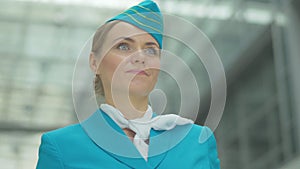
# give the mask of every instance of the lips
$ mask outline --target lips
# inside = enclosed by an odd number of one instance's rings
[[[138,75],[144,75],[149,76],[149,75],[146,71],[142,70],[133,69],[131,70],[126,71],[126,73],[130,73]]]

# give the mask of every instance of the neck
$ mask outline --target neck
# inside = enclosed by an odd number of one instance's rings
[[[110,105],[111,105],[119,110],[123,114],[125,118],[129,120],[138,118],[143,117],[148,107],[148,97],[146,96],[142,96],[130,95],[128,98],[128,95],[126,95],[118,94],[118,96],[116,98],[112,99],[111,95],[105,95],[105,102]]]

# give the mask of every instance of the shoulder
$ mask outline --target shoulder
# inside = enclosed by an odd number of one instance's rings
[[[173,140],[181,140],[180,143],[180,144],[184,145],[186,144],[189,146],[193,145],[198,146],[205,146],[210,147],[211,144],[216,144],[214,135],[212,131],[209,127],[195,124],[188,124],[186,125],[178,125],[173,129],[167,132],[168,134],[169,132]]]
[[[65,127],[50,131],[43,134],[41,140],[40,150],[40,155],[44,155],[47,154],[53,156],[59,157],[59,159],[67,158],[65,157],[67,156],[71,156],[73,155],[75,150],[81,151],[92,146],[93,147],[94,145],[92,141],[88,136],[83,129],[80,124],[74,124]]]
[[[55,137],[68,136],[80,133],[83,131],[81,125],[77,123],[78,124],[73,124],[60,128],[50,131],[44,133],[44,135],[49,135],[47,136]]]
[[[76,137],[78,135],[83,133],[84,132],[80,124],[73,124],[71,125],[70,125],[60,128],[50,131],[45,132],[43,135],[44,136],[55,138],[61,138],[72,137]]]
[[[64,160],[65,156],[63,155],[64,153],[62,148],[64,147],[68,147],[68,143],[72,143],[68,140],[70,136],[74,138],[76,134],[74,133],[80,133],[80,126],[77,124],[73,125],[47,132],[42,135],[41,142],[39,149],[39,157],[36,169],[50,169],[55,168],[60,169],[64,168]]]
[[[78,165],[77,161],[78,159],[78,151],[85,155],[80,160],[86,160],[93,159],[93,156],[96,155],[103,154],[102,152],[93,141],[86,133],[80,124],[74,124],[68,126],[47,132],[42,135],[41,142],[39,149],[39,158],[37,166],[37,169],[61,169],[71,165]]]
[[[191,132],[200,133],[198,132],[207,131],[212,131],[206,126],[204,126],[196,124],[192,124]]]
[[[193,124],[189,126],[186,127],[189,127],[189,131],[187,135],[189,137],[200,139],[206,139],[203,141],[205,141],[211,137],[214,137],[213,132],[210,128],[206,126],[202,126],[197,124]]]
[[[185,129],[186,134],[184,138],[183,138],[181,142],[184,146],[185,144],[188,146],[193,147],[193,146],[197,147],[201,147],[201,149],[205,149],[210,150],[216,149],[217,145],[215,144],[217,144],[213,131],[208,127],[195,124],[192,124],[188,126],[183,127],[187,129]]]
[[[60,147],[61,146],[66,146],[70,144],[70,143],[74,144],[78,142],[79,142],[79,144],[85,141],[90,141],[84,130],[81,126],[80,124],[73,124],[68,126],[47,132],[42,135],[42,143],[49,142],[50,142],[55,145]],[[74,140],[80,140],[75,142]]]

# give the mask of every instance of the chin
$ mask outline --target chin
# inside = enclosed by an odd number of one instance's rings
[[[153,90],[154,86],[149,86],[149,84],[131,84],[129,90],[129,91],[132,95],[141,96],[148,96],[152,90]]]

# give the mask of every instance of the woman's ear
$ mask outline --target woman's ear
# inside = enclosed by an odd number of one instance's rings
[[[98,66],[96,57],[94,53],[95,52],[91,52],[89,58],[89,62],[91,70],[96,74],[97,72],[97,68]]]

